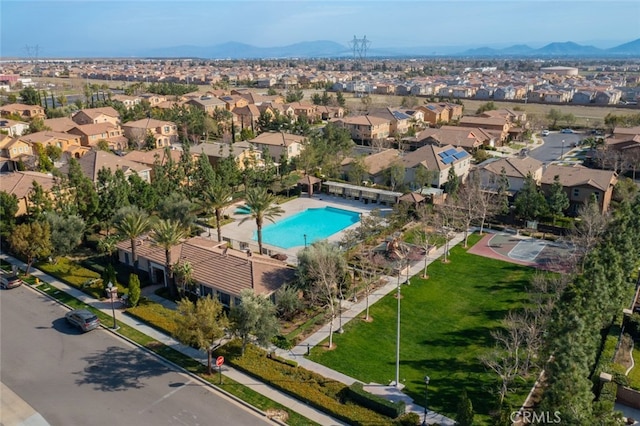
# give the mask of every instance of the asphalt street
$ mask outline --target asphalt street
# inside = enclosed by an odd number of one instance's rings
[[[551,132],[548,136],[544,137],[539,136],[544,140],[544,144],[530,151],[529,156],[544,163],[549,163],[553,161],[560,160],[561,156],[566,154],[573,148],[573,144],[578,142],[587,136],[582,133],[565,134],[558,132]]]
[[[273,424],[238,403],[227,398],[187,375],[180,373],[164,362],[101,328],[83,334],[64,320],[66,308],[31,289],[24,286],[16,289],[0,291],[0,381],[28,403],[51,425],[246,425]]]

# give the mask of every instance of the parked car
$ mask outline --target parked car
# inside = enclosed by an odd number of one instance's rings
[[[571,129],[567,128],[561,130],[561,133],[566,134],[571,134],[575,132]]]
[[[541,135],[542,136],[549,136],[550,133],[549,130],[542,130]]]
[[[66,313],[65,316],[66,320],[71,324],[80,328],[84,332],[90,331],[96,328],[100,325],[100,321],[95,314],[85,309],[77,309]]]
[[[14,273],[1,270],[0,277],[0,288],[5,289],[10,289],[15,288],[20,286],[24,282]]]

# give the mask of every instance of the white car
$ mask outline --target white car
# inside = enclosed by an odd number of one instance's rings
[[[550,133],[549,130],[544,130],[541,132],[541,136],[549,136]]]

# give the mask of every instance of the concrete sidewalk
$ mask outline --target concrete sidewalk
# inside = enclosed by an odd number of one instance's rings
[[[308,348],[314,347],[329,338],[330,324],[326,324],[316,332],[290,350],[277,349],[276,354],[281,357],[296,361],[301,367],[348,385],[352,384],[358,380],[314,362],[305,357]],[[415,412],[428,424],[437,424],[445,426],[455,426],[455,420],[429,410],[424,420],[424,407],[414,403],[413,399],[403,393],[395,386],[371,383],[364,386],[367,391],[384,397],[389,400],[395,401],[402,400],[406,402],[407,412]],[[402,285],[407,282],[407,274],[402,274],[398,276],[385,276],[381,278],[387,282],[369,295],[369,306],[371,306],[391,292],[397,291],[398,283]],[[367,299],[363,298],[355,303],[343,300],[342,322],[343,326],[351,320],[362,316],[366,309]],[[412,263],[409,270],[409,276],[412,277],[423,272],[424,268],[424,259]],[[443,256],[445,252],[444,245],[430,255],[427,261],[427,266]],[[464,240],[464,233],[459,233],[449,242],[448,249],[450,249]],[[337,328],[339,324],[334,324],[334,333]]]
[[[249,376],[229,367],[223,367],[224,374],[232,379],[322,425],[339,425],[343,423]],[[358,380],[310,360],[305,356],[308,349],[320,344],[329,337],[330,325],[326,323],[323,327],[290,350],[274,349],[278,356],[295,361],[299,366],[349,386]],[[116,312],[116,319],[128,325],[174,349],[206,365],[206,354],[181,344],[171,337],[125,314],[120,307]],[[98,301],[79,290],[51,277],[36,269],[32,269],[32,275],[67,293],[89,305],[101,310],[107,315],[111,315],[111,301]],[[424,420],[424,407],[414,403],[413,399],[394,386],[372,383],[364,385],[367,391],[394,401],[402,400],[406,402],[407,412],[414,412]],[[407,274],[399,276],[386,276],[381,279],[387,282],[369,295],[369,306],[371,306],[388,294],[397,290],[398,284],[402,285],[407,282]],[[342,325],[360,316],[366,310],[367,300],[363,298],[356,302],[342,301]],[[144,296],[170,309],[176,309],[176,303],[156,295],[154,291],[160,286],[152,286],[141,289]],[[453,426],[455,421],[438,413],[427,411],[426,424],[437,424],[447,426]],[[412,263],[409,270],[409,277],[422,273],[425,261],[421,260]],[[426,264],[430,264],[444,255],[445,249],[443,245],[430,255]],[[24,269],[26,264],[2,253],[1,258]],[[464,238],[464,233],[459,233],[450,241],[448,249],[460,243]],[[334,332],[338,325],[334,323]]]
[[[230,367],[223,366],[222,371],[224,375],[268,398],[283,405],[313,421],[322,425],[344,425],[346,424],[280,391],[260,382],[256,379]],[[180,352],[199,361],[205,366],[207,362],[206,354],[188,346],[183,345],[171,337],[123,313],[121,302],[115,302],[116,306],[120,305],[115,311],[117,321],[127,325]],[[108,299],[104,301],[96,300],[85,293],[50,276],[35,268],[30,268],[31,275],[48,284],[99,310],[108,315],[112,315],[111,303]],[[175,303],[158,296],[151,292],[145,291],[147,297],[166,306],[175,308]],[[0,256],[3,260],[24,270],[27,266],[20,261],[3,253]],[[106,327],[111,324],[102,324]],[[117,331],[112,331],[117,335]]]

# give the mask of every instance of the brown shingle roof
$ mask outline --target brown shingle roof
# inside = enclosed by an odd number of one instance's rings
[[[15,195],[18,199],[25,198],[29,193],[32,187],[34,181],[41,185],[46,193],[51,190],[55,183],[55,178],[51,175],[37,172],[23,171],[19,172],[4,173],[0,174],[0,190]]]
[[[282,132],[266,132],[259,135],[255,138],[248,141],[248,142],[258,144],[262,144],[274,146],[289,146],[295,143],[302,143],[307,139],[303,136]]]
[[[226,248],[225,243],[219,243],[200,237],[193,237],[174,247],[170,254],[172,263],[182,260],[187,261],[192,265],[194,281],[233,296],[239,296],[242,290],[253,289],[255,293],[266,295],[270,294],[286,283],[292,281],[295,275],[295,271],[282,262],[265,256],[253,255],[237,250]],[[138,256],[162,265],[165,263],[165,253],[163,248],[153,245],[149,239],[141,239],[136,249]],[[118,243],[118,247],[126,252],[130,251],[130,242],[126,240]]]
[[[533,174],[543,166],[543,163],[531,157],[527,157],[523,158],[501,158],[482,166],[482,168],[495,174],[500,175],[503,167],[505,170],[506,176],[511,177],[525,178],[529,173]]]
[[[541,183],[551,185],[556,175],[559,176],[560,181],[564,187],[586,186],[590,186],[603,191],[607,191],[611,185],[615,185],[617,180],[616,173],[612,171],[592,169],[580,165],[570,166],[563,166],[552,164],[547,167],[542,176]]]

